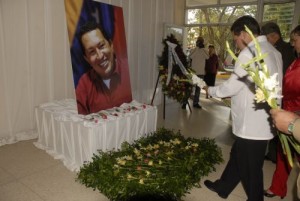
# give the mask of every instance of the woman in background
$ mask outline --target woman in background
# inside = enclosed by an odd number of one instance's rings
[[[291,43],[295,50],[298,56],[297,58],[287,69],[283,79],[283,85],[282,89],[283,95],[283,109],[295,113],[299,113],[300,109],[300,59],[299,54],[300,56],[300,24],[291,32]],[[289,164],[286,156],[283,152],[281,144],[279,144],[277,150],[277,156],[276,169],[273,175],[272,183],[270,187],[265,191],[264,196],[269,197],[279,196],[282,198],[286,197],[287,189],[287,183],[288,177],[292,168]],[[293,152],[297,157],[300,162],[300,155],[293,151]]]
[[[215,82],[218,68],[219,68],[218,55],[217,57],[215,49],[213,45],[209,45],[209,57],[206,61],[205,68],[205,73],[204,80],[208,86],[215,86]],[[208,94],[206,92],[206,98],[208,98]]]

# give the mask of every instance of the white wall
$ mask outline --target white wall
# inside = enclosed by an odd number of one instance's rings
[[[36,137],[36,129],[34,115],[34,108],[41,103],[68,98],[75,98],[72,75],[70,55],[63,0],[0,0],[0,92],[1,96],[0,103],[0,146],[9,143],[13,143],[19,140],[32,138]],[[174,23],[174,0],[100,0],[98,1],[122,7],[124,15],[132,90],[134,99],[150,104],[157,77],[157,56],[161,54],[162,48],[163,27],[164,23]],[[160,90],[156,96],[155,103],[160,103]]]

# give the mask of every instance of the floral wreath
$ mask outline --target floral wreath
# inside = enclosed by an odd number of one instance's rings
[[[174,49],[185,70],[192,72],[191,68],[188,65],[187,57],[184,53],[182,48],[177,39],[171,33],[167,38],[163,40],[164,48],[162,54],[159,58],[159,74],[160,82],[162,86],[162,90],[165,95],[170,98],[174,99],[180,103],[183,103],[192,94],[193,84],[189,82],[184,82],[181,80],[186,80],[187,76],[183,74],[182,70],[177,62],[172,62],[172,69],[170,73],[168,69],[170,55],[168,42],[177,46]]]
[[[214,139],[204,138],[200,139],[192,138],[184,138],[180,131],[176,132],[165,128],[161,128],[156,131],[140,138],[132,143],[124,142],[120,150],[113,150],[105,152],[100,150],[92,156],[92,161],[84,163],[77,175],[76,180],[84,185],[100,192],[112,201],[117,201],[124,200],[128,201],[141,200],[179,200],[185,195],[194,187],[200,187],[200,182],[203,177],[216,170],[215,165],[223,162],[222,152],[216,143]]]

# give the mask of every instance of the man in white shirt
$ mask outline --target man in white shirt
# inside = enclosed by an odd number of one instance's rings
[[[270,74],[278,73],[278,78],[281,84],[282,78],[282,62],[281,55],[267,40],[265,36],[259,36],[260,32],[260,27],[256,20],[250,16],[243,16],[236,20],[231,27],[231,31],[236,44],[241,51],[235,64],[234,71],[228,80],[219,86],[207,88],[209,95],[221,98],[227,97],[231,97],[231,103],[232,125],[233,133],[236,138],[231,150],[230,158],[222,174],[221,178],[214,182],[207,180],[203,183],[211,190],[217,192],[220,197],[226,198],[241,181],[249,201],[264,201],[263,170],[263,163],[268,140],[272,139],[274,136],[268,112],[270,108],[267,104],[256,104],[254,100],[255,86],[251,78],[241,65],[246,63],[257,54],[255,49],[254,42],[249,33],[245,32],[245,25],[251,30],[260,45],[262,53],[267,53],[267,57],[264,60],[268,67]]]

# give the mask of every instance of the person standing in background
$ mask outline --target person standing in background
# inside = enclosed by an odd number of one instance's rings
[[[195,73],[199,78],[204,79],[205,71],[205,64],[206,60],[210,57],[206,49],[205,51],[204,41],[203,37],[198,37],[197,42],[196,40],[196,45],[195,49],[192,50],[190,54],[191,64],[191,68],[196,71]],[[195,92],[193,100],[193,107],[195,108],[202,109],[201,105],[199,103],[200,91],[201,89],[197,86],[195,86]],[[188,96],[183,102],[182,109],[185,109],[188,101]]]
[[[278,130],[289,135],[292,135],[300,144],[300,116],[296,114],[295,113],[280,109],[272,109],[270,112],[274,124]],[[297,195],[299,199],[300,197],[300,173],[298,174],[297,183]]]
[[[294,48],[298,55],[298,57],[289,67],[286,71],[284,76],[282,89],[283,99],[283,109],[291,112],[298,113],[300,112],[300,61],[300,24],[291,32],[291,43],[294,47]],[[271,185],[265,192],[265,197],[272,197],[279,196],[282,198],[286,196],[287,190],[287,180],[292,168],[289,164],[280,143],[278,143],[277,152],[277,157],[276,168],[273,177]],[[296,156],[299,163],[300,159],[300,155],[292,148],[292,156]]]
[[[219,68],[219,64],[218,57],[216,54],[216,53],[215,49],[213,45],[209,45],[209,57],[206,61],[205,68],[205,73],[204,80],[208,86],[215,86],[215,82],[218,68]],[[208,98],[208,94],[206,92],[206,98]]]
[[[262,31],[262,35],[266,35],[268,41],[281,53],[283,62],[283,75],[284,75],[287,69],[294,60],[295,58],[295,53],[293,48],[290,43],[284,41],[282,37],[281,32],[279,27],[276,23],[272,22],[267,22],[269,23],[264,24],[261,29]]]

